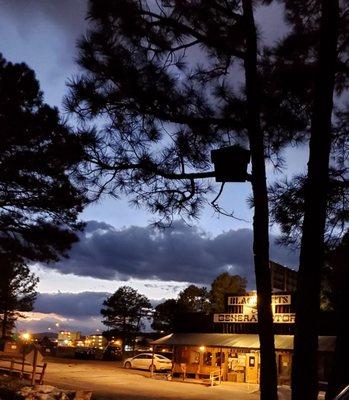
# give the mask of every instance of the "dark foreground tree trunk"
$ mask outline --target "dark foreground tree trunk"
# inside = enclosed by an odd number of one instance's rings
[[[318,61],[318,68],[315,86],[309,153],[308,172],[305,196],[305,207],[298,279],[295,336],[292,376],[292,400],[316,400],[318,393],[317,355],[318,343],[318,323],[320,303],[320,288],[321,272],[324,262],[324,235],[326,215],[326,204],[328,185],[331,125],[336,57],[338,13],[338,0],[321,0],[322,14],[320,32],[320,47]]]
[[[347,324],[347,317],[349,306],[349,300],[348,296],[349,290],[349,230],[345,236],[341,244],[334,250],[330,256],[330,264],[334,271],[334,284],[331,286],[334,293],[334,303],[336,315],[336,336],[337,336],[333,366],[329,380],[329,384],[326,394],[326,400],[333,400],[338,393],[349,383],[349,346]]]
[[[349,381],[349,365],[348,361],[349,357],[349,346],[347,326],[347,307],[344,312],[339,314],[340,319],[337,326],[339,330],[337,334],[335,352],[333,365],[333,369],[331,374],[328,388],[326,394],[326,400],[333,400],[338,393],[345,388]]]
[[[243,11],[246,24],[246,45],[245,72],[248,118],[248,131],[252,162],[252,186],[254,202],[254,218],[253,227],[254,235],[253,244],[256,284],[258,300],[257,305],[261,361],[260,384],[261,400],[277,400],[277,377],[271,302],[271,279],[269,265],[269,216],[267,190],[265,164],[263,135],[260,124],[259,107],[259,85],[257,73],[257,37],[251,0],[243,0]]]

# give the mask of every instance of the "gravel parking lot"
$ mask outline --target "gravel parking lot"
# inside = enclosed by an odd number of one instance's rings
[[[64,389],[72,389],[91,390],[93,393],[93,398],[97,400],[107,399],[128,400],[132,399],[136,400],[150,400],[157,399],[161,400],[174,399],[203,400],[207,399],[214,400],[257,400],[259,396],[256,385],[238,384],[224,384],[213,387],[209,387],[199,384],[167,381],[164,374],[157,374],[156,378],[150,378],[149,372],[136,370],[127,370],[122,367],[120,362],[111,362],[88,360],[72,360],[53,358],[48,359],[48,365],[45,383],[53,385]]]

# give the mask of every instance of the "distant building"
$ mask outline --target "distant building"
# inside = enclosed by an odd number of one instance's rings
[[[66,331],[60,331],[57,338],[58,342],[57,345],[61,347],[75,347],[76,342],[80,340],[81,334],[80,332]]]
[[[297,271],[293,269],[284,266],[280,264],[270,260],[269,265],[270,265],[271,279],[272,292],[285,292],[292,293],[296,291],[297,287]]]
[[[102,349],[106,347],[108,343],[108,340],[101,334],[96,334],[94,335],[86,336],[85,343],[85,347],[96,348]]]

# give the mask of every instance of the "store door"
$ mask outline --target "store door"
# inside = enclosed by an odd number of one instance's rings
[[[259,354],[257,353],[247,353],[246,356],[246,365],[245,382],[250,383],[258,383],[258,374]]]

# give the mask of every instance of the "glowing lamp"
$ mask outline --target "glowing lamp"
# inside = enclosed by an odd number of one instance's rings
[[[28,332],[26,332],[21,335],[21,336],[23,340],[28,341],[30,340],[31,336]]]

